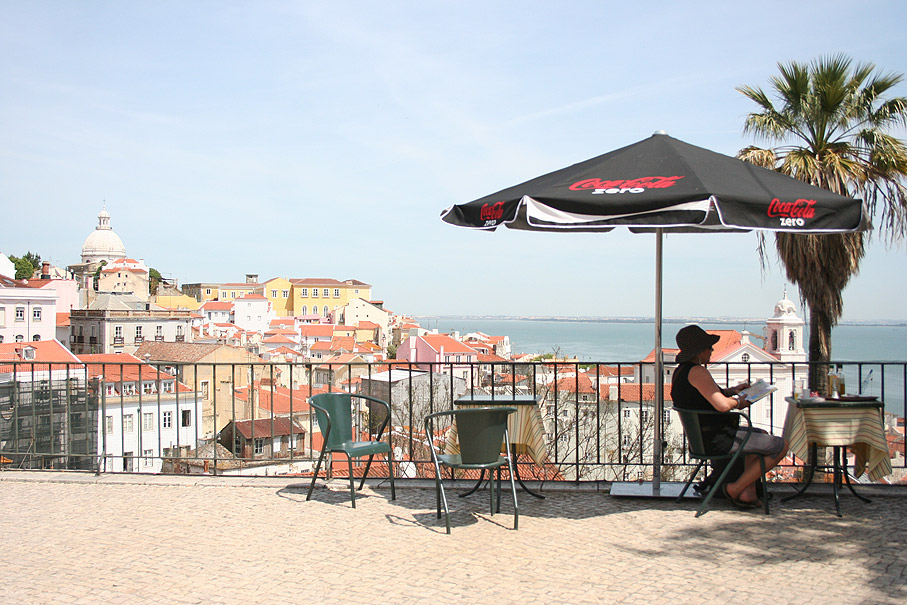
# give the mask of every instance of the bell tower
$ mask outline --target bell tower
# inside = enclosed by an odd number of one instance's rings
[[[774,306],[774,315],[765,321],[765,350],[784,362],[806,361],[807,356],[804,346],[804,331],[805,321],[797,315],[795,305],[789,300],[785,289],[782,299]]]

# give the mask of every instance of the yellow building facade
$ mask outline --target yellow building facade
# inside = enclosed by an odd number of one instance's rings
[[[278,277],[264,282],[264,295],[271,303],[277,317],[316,315],[326,318],[334,309],[344,306],[356,298],[371,300],[371,285],[353,279],[341,281],[327,278],[306,278],[302,279]]]

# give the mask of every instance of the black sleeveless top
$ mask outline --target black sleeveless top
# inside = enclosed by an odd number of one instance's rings
[[[735,414],[719,415],[700,415],[700,424],[703,435],[703,440],[710,452],[717,453],[727,453],[731,449],[739,421],[739,416]],[[674,371],[672,378],[671,398],[675,407],[683,409],[716,411],[709,401],[689,381],[688,376],[690,371],[695,364],[686,362],[679,365]]]

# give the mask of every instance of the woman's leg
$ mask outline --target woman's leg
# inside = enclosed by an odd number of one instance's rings
[[[762,468],[759,462],[760,454],[750,454],[745,456],[745,464],[743,473],[733,482],[727,484],[727,493],[733,498],[745,502],[755,502],[759,500],[756,492],[755,483],[761,476]],[[767,455],[763,456],[766,472],[772,469],[783,459],[787,452],[789,444],[785,441],[781,452],[774,456]]]

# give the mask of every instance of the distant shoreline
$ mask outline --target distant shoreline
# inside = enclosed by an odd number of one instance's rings
[[[612,317],[590,316],[523,316],[501,315],[476,315],[446,314],[444,315],[415,315],[413,319],[422,320],[427,319],[432,320],[441,319],[511,321],[539,321],[584,323],[654,323],[654,317]],[[684,324],[691,323],[714,324],[744,324],[761,323],[765,321],[765,317],[667,317],[662,319],[664,324]],[[859,326],[901,327],[907,326],[907,320],[851,320],[840,321],[838,325]]]

